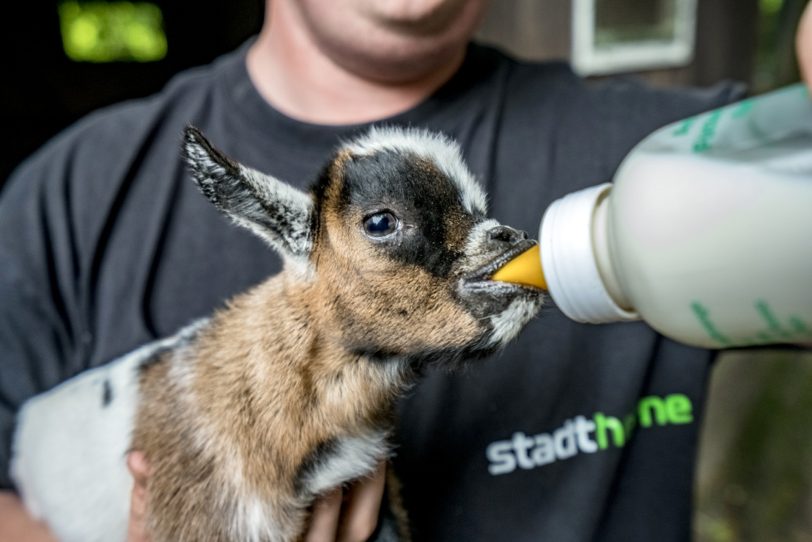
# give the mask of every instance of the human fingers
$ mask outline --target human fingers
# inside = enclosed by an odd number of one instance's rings
[[[127,538],[127,542],[149,542],[150,539],[147,533],[146,521],[147,499],[147,483],[149,475],[149,466],[142,452],[134,451],[128,454],[127,459],[127,467],[133,479],[133,486],[131,494],[130,509]]]
[[[381,462],[373,474],[354,483],[349,489],[344,499],[344,508],[341,514],[337,536],[337,542],[360,542],[368,540],[375,530],[378,520],[380,508],[386,480],[386,462]]]
[[[25,542],[58,542],[45,525],[32,517],[16,494],[9,491],[0,490],[0,540],[4,541]]]
[[[337,488],[316,500],[314,504],[309,526],[304,538],[304,542],[335,542],[336,536],[342,504],[342,488]]]

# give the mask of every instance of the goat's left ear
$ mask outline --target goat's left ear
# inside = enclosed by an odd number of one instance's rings
[[[231,159],[210,144],[198,129],[190,126],[185,131],[184,154],[195,181],[205,196],[218,208],[238,224],[249,229],[267,241],[283,255],[297,259],[307,259],[312,247],[312,230],[314,207],[311,196],[279,180],[249,168]]]

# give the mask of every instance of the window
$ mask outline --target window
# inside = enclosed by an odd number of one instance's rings
[[[595,75],[683,65],[689,63],[693,54],[696,19],[696,0],[573,0],[572,35],[572,59],[575,70],[584,75]]]

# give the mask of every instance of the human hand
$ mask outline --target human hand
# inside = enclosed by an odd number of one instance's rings
[[[0,541],[29,542],[56,542],[56,538],[52,535],[46,526],[33,518],[27,511],[17,495],[9,491],[0,491]]]
[[[314,504],[310,524],[304,538],[304,542],[359,542],[367,540],[376,528],[380,506],[385,484],[386,464],[382,461],[370,477],[359,480],[345,490],[337,488],[318,499]],[[133,484],[127,542],[151,542],[146,530],[146,512],[148,495],[146,490],[149,473],[148,463],[141,452],[135,451],[127,455],[127,467],[133,477]]]
[[[127,467],[133,479],[133,486],[131,494],[130,513],[128,525],[127,542],[150,542],[150,538],[147,533],[146,517],[147,503],[147,482],[149,475],[149,466],[143,453],[138,451],[132,451],[127,456]]]
[[[381,462],[371,476],[355,482],[345,490],[338,487],[317,500],[314,504],[310,525],[304,538],[305,542],[365,542],[372,534],[376,527],[386,479],[386,462]]]

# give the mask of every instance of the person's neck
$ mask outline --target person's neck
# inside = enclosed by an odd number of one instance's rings
[[[279,111],[292,118],[306,122],[325,125],[343,125],[369,122],[389,117],[408,110],[421,102],[452,77],[462,63],[465,55],[465,46],[439,69],[433,69],[423,76],[396,83],[375,80],[343,68],[322,52],[304,32],[293,25],[273,24],[272,17],[249,50],[246,61],[249,76],[263,98]]]

